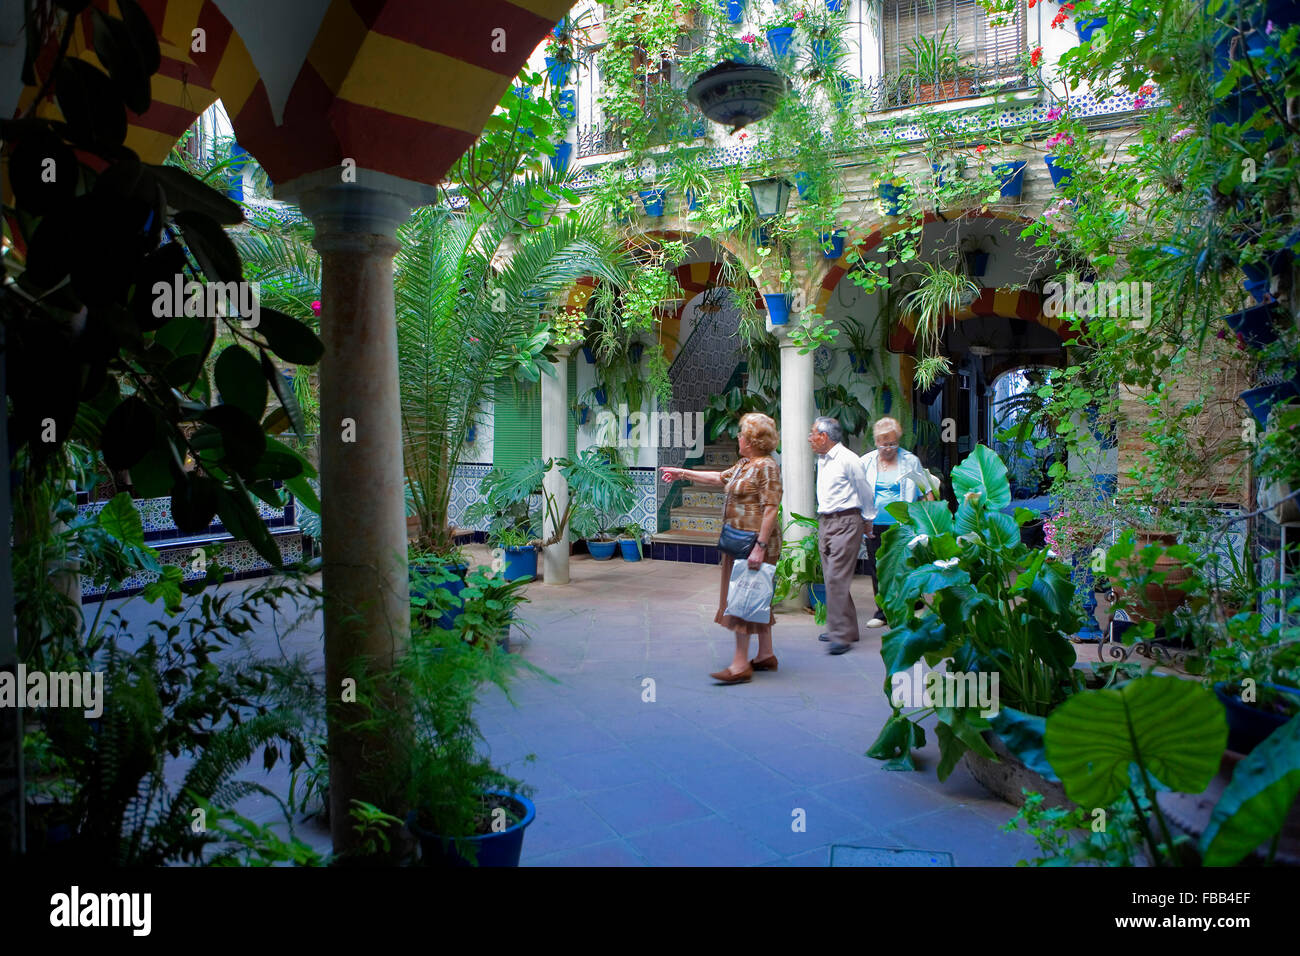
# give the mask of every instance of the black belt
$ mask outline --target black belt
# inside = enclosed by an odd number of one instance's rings
[[[861,514],[861,510],[856,508],[850,508],[834,512],[819,512],[819,517],[831,517],[846,514]]]

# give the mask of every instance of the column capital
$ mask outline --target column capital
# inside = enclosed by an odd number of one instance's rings
[[[304,175],[275,188],[275,197],[297,202],[316,227],[317,244],[322,236],[357,235],[378,235],[394,237],[397,229],[408,219],[414,207],[436,201],[437,193],[433,187],[367,169],[355,170],[355,181],[342,182],[340,170],[332,168]]]

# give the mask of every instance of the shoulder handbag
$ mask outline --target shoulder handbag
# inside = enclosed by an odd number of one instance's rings
[[[743,531],[725,523],[726,506],[724,502],[724,521],[721,534],[718,543],[718,548],[725,553],[737,558],[747,558],[757,543],[757,532]],[[729,502],[729,492],[728,491],[726,501]]]

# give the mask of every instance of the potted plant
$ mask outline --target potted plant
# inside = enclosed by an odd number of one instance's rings
[[[928,388],[946,369],[941,359],[944,327],[979,294],[978,287],[965,275],[935,264],[923,263],[919,281],[915,288],[902,297],[899,307],[916,315],[915,332],[919,360],[915,376],[921,388]]]
[[[777,561],[775,576],[774,604],[784,602],[807,586],[809,603],[818,625],[824,625],[826,620],[826,599],[823,569],[818,543],[818,522],[816,518],[793,514],[790,521],[783,525],[783,537],[781,554]],[[809,533],[797,538],[790,535],[790,530],[795,527],[809,528]]]
[[[961,68],[957,45],[948,39],[948,26],[937,36],[918,36],[905,47],[908,63],[899,76],[913,84],[913,102],[927,102],[939,99],[947,99],[971,94],[974,88],[973,79]]]
[[[793,37],[796,25],[806,17],[805,11],[777,5],[770,16],[763,23],[769,46],[774,57],[780,60],[792,55]]]
[[[638,524],[628,524],[619,529],[617,542],[624,561],[640,561],[643,555],[642,542],[644,531]]]
[[[464,609],[459,595],[465,590],[469,567],[463,551],[457,547],[440,553],[411,546],[408,550],[408,573],[411,605],[420,621],[430,624],[436,622],[439,627],[452,628]]]
[[[857,374],[866,374],[869,370],[874,349],[874,343],[867,330],[860,320],[850,317],[841,322],[841,329],[848,343],[847,352],[849,356],[853,372]]]

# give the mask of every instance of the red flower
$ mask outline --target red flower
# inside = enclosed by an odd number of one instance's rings
[[[1061,10],[1073,10],[1076,6],[1072,3],[1066,3],[1061,6]]]
[[[1139,88],[1139,94],[1146,97],[1153,95],[1155,91],[1155,87],[1150,84],[1145,84]]]
[[[796,21],[803,19],[805,15],[804,11],[800,10],[794,14],[793,19]]]
[[[987,150],[988,146],[983,144],[976,147],[977,154],[982,154]]]
[[[1058,12],[1051,22],[1050,26],[1054,29],[1059,27],[1061,25],[1069,18],[1067,13],[1063,12]]]
[[[1032,51],[1030,60],[1031,66],[1037,67],[1041,61],[1042,55],[1042,47],[1038,46]]]
[[[313,301],[311,304],[311,308],[315,316],[319,317],[321,310],[321,301]]]

